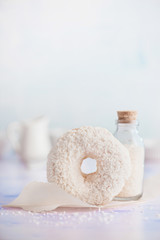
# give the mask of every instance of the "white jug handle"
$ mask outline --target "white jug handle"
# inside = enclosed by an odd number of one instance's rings
[[[10,124],[9,125],[7,129],[7,135],[10,142],[14,150],[19,153],[21,148],[20,144],[20,140],[22,132],[22,127],[21,123],[17,122],[14,122]]]

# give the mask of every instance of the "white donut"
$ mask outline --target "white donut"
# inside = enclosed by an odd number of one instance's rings
[[[90,127],[90,126],[71,130],[64,134],[58,141],[56,145],[49,153],[47,167],[47,177],[49,182],[54,182],[63,189],[74,196],[79,198],[83,201],[93,205],[103,205],[112,200],[115,196],[119,194],[124,185],[126,180],[129,178],[131,170],[131,165],[128,150],[106,129],[98,127]],[[81,167],[82,161],[86,158],[91,158],[97,160],[97,171],[94,173],[86,175],[81,172]]]

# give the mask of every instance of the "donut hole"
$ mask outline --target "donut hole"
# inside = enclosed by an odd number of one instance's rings
[[[95,173],[97,170],[97,161],[95,159],[89,158],[85,158],[87,159],[83,159],[81,166],[81,171],[83,174],[87,174],[86,175]]]

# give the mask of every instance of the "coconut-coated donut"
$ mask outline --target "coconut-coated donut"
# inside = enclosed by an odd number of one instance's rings
[[[83,201],[93,205],[103,205],[112,200],[115,196],[119,194],[126,181],[130,176],[131,166],[129,154],[128,150],[105,128],[87,126],[89,127],[82,127],[75,129],[69,131],[59,138],[56,145],[50,152],[48,156],[47,169],[47,177],[49,182],[54,182],[63,189],[74,196],[79,198]],[[86,174],[81,173],[81,165],[84,159],[91,158],[97,160],[97,169],[96,173]]]

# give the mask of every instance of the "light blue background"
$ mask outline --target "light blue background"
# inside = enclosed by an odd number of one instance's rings
[[[122,110],[135,109],[139,111],[139,117],[141,124],[141,132],[144,137],[160,137],[159,125],[160,119],[160,34],[160,2],[153,0],[113,0],[103,1],[99,0],[93,1],[84,0],[78,1],[72,0],[68,1],[56,0],[35,0],[29,1],[19,0],[0,0],[0,128],[4,130],[11,121],[32,118],[44,114],[50,117],[52,127],[71,128],[86,125],[103,126],[114,132],[116,115],[116,110]]]

